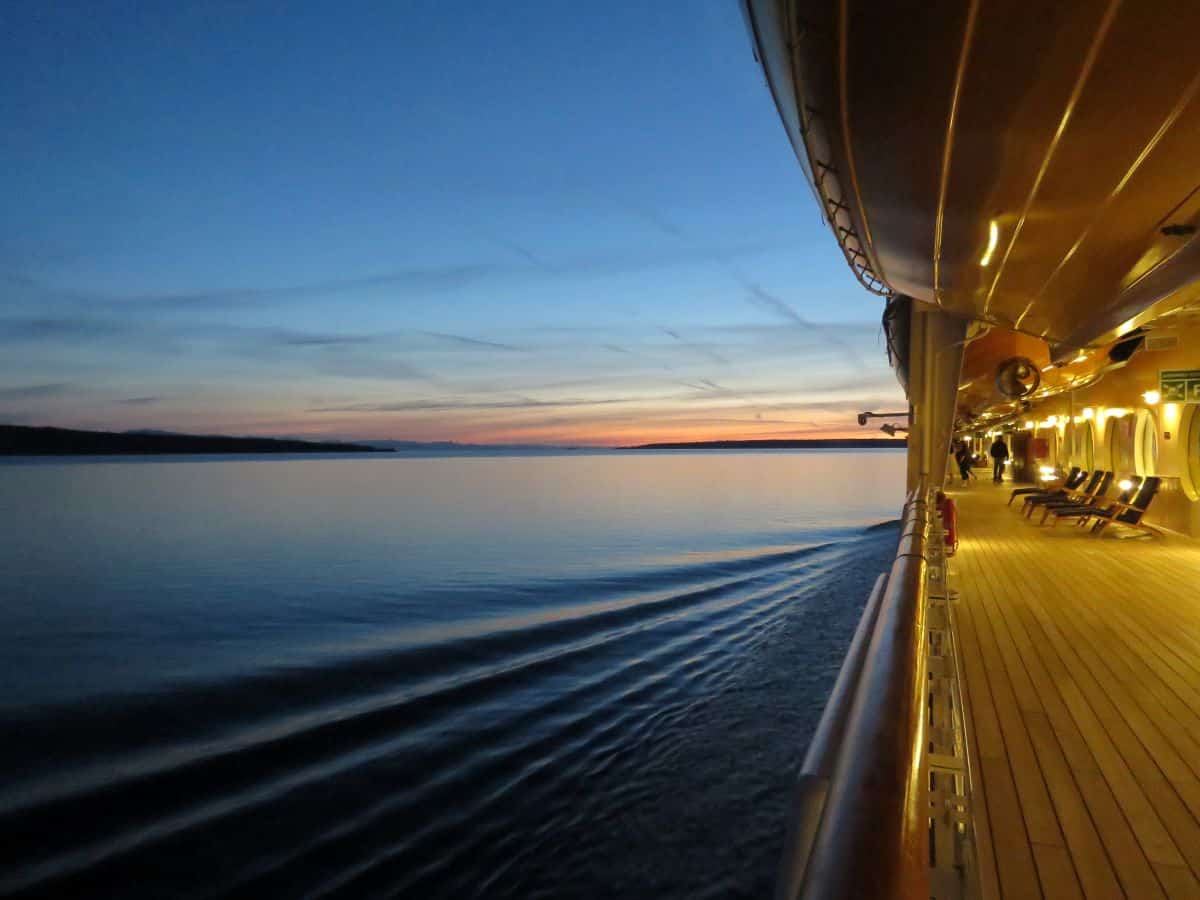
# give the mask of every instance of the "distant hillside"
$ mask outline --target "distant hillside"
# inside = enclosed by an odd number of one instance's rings
[[[254,453],[328,453],[351,452],[391,452],[384,449],[361,444],[247,437],[203,436],[151,431],[117,433],[54,428],[0,425],[0,456],[27,455],[126,455]]]
[[[812,439],[719,441],[654,443],[634,446],[622,449],[648,450],[701,449],[705,450],[752,449],[846,449],[903,448],[907,445],[905,439],[877,438],[863,438],[861,439]]]

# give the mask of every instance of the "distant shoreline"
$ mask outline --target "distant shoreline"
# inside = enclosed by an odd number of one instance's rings
[[[654,443],[617,448],[627,450],[691,450],[787,449],[904,449],[907,442],[903,439],[873,438],[860,439],[796,439],[774,440],[731,440],[688,442],[670,442]]]
[[[375,447],[364,444],[250,437],[205,436],[150,432],[105,432],[55,428],[0,425],[0,456],[63,456],[118,455],[220,454],[373,453],[391,453],[391,449]]]
[[[379,453],[407,456],[411,454],[460,455],[595,453],[655,450],[892,449],[905,449],[904,439],[866,438],[761,439],[684,442],[663,442],[614,447],[460,444],[452,442],[416,442],[392,440],[320,441],[291,438],[194,435],[163,431],[113,432],[0,424],[0,457],[27,456],[112,456]]]

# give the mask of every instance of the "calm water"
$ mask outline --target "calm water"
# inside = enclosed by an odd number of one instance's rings
[[[99,896],[675,896],[761,895],[771,885],[792,775],[837,669],[870,583],[894,550],[895,530],[867,526],[896,517],[902,500],[903,453],[806,451],[743,453],[624,453],[521,457],[16,461],[0,466],[5,588],[0,607],[0,893]]]

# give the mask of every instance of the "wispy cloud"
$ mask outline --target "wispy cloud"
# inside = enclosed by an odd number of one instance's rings
[[[371,342],[372,338],[365,336],[330,334],[318,334],[283,332],[273,334],[274,341],[284,346],[303,347],[314,346],[319,347],[356,345],[365,344]]]
[[[575,407],[607,406],[645,401],[647,398],[623,397],[602,398],[572,398],[557,400],[542,400],[531,398],[517,398],[506,400],[440,399],[424,399],[384,403],[365,403],[309,408],[309,412],[319,413],[342,412],[420,412],[443,411],[547,409]]]
[[[68,390],[70,385],[66,383],[42,383],[37,384],[0,388],[0,398],[32,398],[53,396],[62,394]]]
[[[256,286],[122,294],[100,292],[52,285],[20,274],[9,273],[4,277],[11,283],[55,299],[92,304],[110,304],[126,309],[194,309],[207,310],[291,301],[307,297],[325,297],[346,291],[378,288],[420,292],[457,288],[497,274],[500,267],[485,262],[431,267],[411,267],[378,274],[276,286]]]
[[[758,284],[748,280],[744,282],[750,302],[784,319],[821,334],[830,344],[843,352],[847,360],[856,368],[861,369],[864,364],[863,360],[857,349],[834,330],[813,322],[800,315],[790,304],[766,290]]]
[[[13,317],[0,319],[0,340],[14,341],[75,340],[109,337],[128,333],[137,328],[137,324],[87,316],[36,316],[32,317]]]
[[[713,362],[728,366],[730,361],[710,346],[688,340],[675,330],[663,327],[662,331],[685,347],[697,354]]]
[[[510,344],[476,338],[455,334],[439,332],[423,331],[422,334],[449,343],[475,348],[491,349],[512,352],[524,352],[523,348]]]
[[[118,402],[124,405],[136,406],[151,405],[161,402],[163,398],[158,396],[145,396],[141,397],[133,397],[121,399]]]

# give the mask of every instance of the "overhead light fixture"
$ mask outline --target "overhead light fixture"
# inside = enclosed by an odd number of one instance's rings
[[[985,267],[989,266],[998,242],[998,224],[994,219],[989,222],[989,233],[987,246],[983,255],[980,260],[980,266]]]
[[[1086,420],[1090,420],[1094,418],[1095,414],[1095,410],[1091,407],[1087,407],[1082,410],[1082,419]]]
[[[1118,484],[1122,491],[1126,491],[1130,490],[1133,486],[1132,480],[1126,479],[1121,479]]]
[[[1156,405],[1161,399],[1160,391],[1151,389],[1142,394],[1143,400],[1150,405]]]
[[[1035,422],[1031,420],[1027,420],[1024,424],[1024,428],[1027,430],[1033,430],[1035,426]]]

